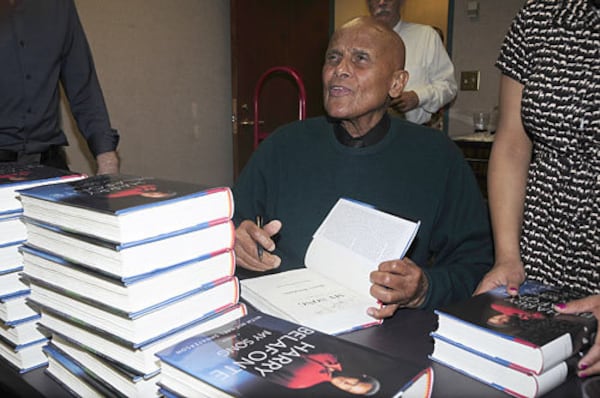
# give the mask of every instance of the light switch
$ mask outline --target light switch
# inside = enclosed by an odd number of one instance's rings
[[[480,71],[462,71],[460,79],[460,89],[463,91],[478,91],[479,89],[480,75]]]

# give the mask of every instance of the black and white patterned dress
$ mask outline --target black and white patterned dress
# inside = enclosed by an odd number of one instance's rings
[[[521,107],[523,123],[533,142],[533,159],[529,170],[521,245],[522,258],[529,278],[551,283],[570,286],[581,293],[600,294],[600,79],[600,10],[592,4],[593,0],[529,0],[516,17],[506,37],[496,64],[503,73],[524,85]]]

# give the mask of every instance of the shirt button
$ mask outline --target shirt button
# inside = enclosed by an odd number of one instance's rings
[[[25,76],[26,80],[31,80],[31,75],[30,74],[26,74]]]
[[[19,44],[21,47],[25,47],[25,43],[22,39],[21,41],[20,39]]]

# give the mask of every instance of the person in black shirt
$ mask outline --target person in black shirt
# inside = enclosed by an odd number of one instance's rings
[[[119,139],[117,131],[111,128],[108,114],[93,62],[92,55],[73,0],[0,0],[0,93],[0,162],[37,163],[68,169],[63,148],[68,143],[64,133],[61,129],[59,108],[60,98],[59,83],[62,85],[78,127],[85,138],[92,153],[96,157],[98,174],[119,173],[119,161],[116,150]]]

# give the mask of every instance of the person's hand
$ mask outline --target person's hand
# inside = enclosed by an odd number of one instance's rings
[[[419,103],[419,99],[417,95],[414,91],[405,91],[400,94],[402,95],[392,99],[390,105],[396,112],[403,113],[409,111],[418,107]]]
[[[119,159],[116,151],[110,151],[112,152],[107,152],[97,155],[96,159],[97,165],[97,175],[108,174],[119,174]]]
[[[429,287],[429,283],[427,277],[419,266],[407,257],[400,260],[387,261],[380,264],[378,270],[371,272],[370,277],[372,284],[370,291],[371,295],[383,304],[382,308],[377,308],[373,307],[368,309],[368,314],[377,319],[382,319],[392,316],[397,309],[402,307],[415,308],[420,306],[424,301]]]
[[[554,306],[556,311],[563,314],[576,314],[586,312],[592,313],[595,317],[596,321],[600,320],[600,295],[594,295],[582,299],[576,300],[566,303],[560,303]],[[600,374],[600,334],[597,333],[594,343],[585,355],[579,360],[577,373],[579,377],[587,377],[596,374]]]
[[[277,220],[273,220],[267,224],[261,229],[253,222],[249,220],[245,220],[240,224],[236,230],[236,236],[234,249],[235,251],[237,265],[250,270],[257,271],[267,271],[278,267],[282,260],[275,255],[268,252],[275,250],[275,242],[270,238],[281,230],[281,222]],[[257,248],[258,243],[265,249],[261,259],[259,259]]]
[[[483,278],[474,292],[475,295],[488,291],[501,286],[506,286],[506,290],[508,294],[513,296],[518,294],[518,289],[525,279],[525,273],[523,265],[519,259],[515,261],[508,261],[496,262],[492,268]]]

